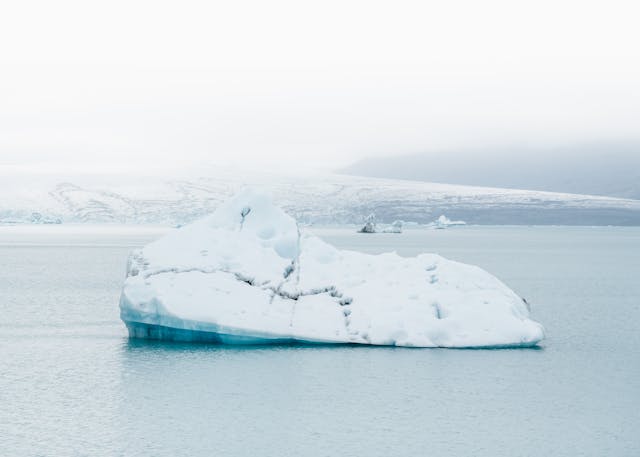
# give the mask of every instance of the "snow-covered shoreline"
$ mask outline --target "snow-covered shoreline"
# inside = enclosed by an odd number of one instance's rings
[[[640,225],[640,201],[605,197],[509,189],[501,189],[335,175],[281,176],[277,175],[218,172],[209,176],[192,175],[169,178],[110,175],[98,176],[0,175],[0,223],[30,223],[34,222],[154,224],[174,226],[192,222],[212,212],[225,200],[245,185],[256,185],[269,190],[277,203],[302,224],[360,224],[365,216],[375,211],[379,223],[390,224],[396,220],[426,224],[444,214],[454,220],[463,220],[470,224],[497,225]]]

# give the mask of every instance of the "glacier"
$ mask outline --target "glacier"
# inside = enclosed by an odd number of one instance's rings
[[[468,224],[495,225],[640,225],[640,200],[510,189],[502,189],[348,176],[317,172],[277,173],[239,169],[212,168],[203,165],[196,170],[177,171],[167,176],[149,176],[139,173],[123,174],[119,173],[87,174],[37,173],[3,168],[0,163],[0,224],[34,224],[34,213],[40,213],[43,219],[70,224],[86,223],[143,224],[173,226],[191,223],[211,213],[223,202],[246,186],[262,187],[272,193],[275,201],[303,225],[352,225],[361,227],[364,216],[375,212],[379,225],[398,220],[424,225],[432,222],[441,214]]]
[[[198,221],[174,230],[130,254],[120,302],[121,318],[127,326],[130,337],[237,344],[257,344],[292,342],[315,343],[346,343],[416,347],[470,348],[475,347],[524,347],[537,345],[544,337],[543,326],[530,319],[527,303],[496,278],[478,267],[451,261],[432,253],[405,259],[394,253],[375,255],[339,250],[300,228],[295,219],[273,204],[269,195],[246,188],[222,205],[212,214]]]

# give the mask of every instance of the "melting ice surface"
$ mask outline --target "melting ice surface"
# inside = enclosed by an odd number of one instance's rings
[[[239,344],[297,341],[320,343],[350,343],[423,347],[499,347],[534,346],[544,337],[542,326],[530,319],[527,305],[520,297],[496,278],[478,267],[455,262],[431,253],[405,259],[394,253],[375,255],[339,250],[312,235],[301,232],[295,220],[273,205],[269,197],[251,190],[244,190],[208,217],[174,231],[131,254],[120,302],[121,317],[128,327],[130,336],[188,341],[192,340]]]

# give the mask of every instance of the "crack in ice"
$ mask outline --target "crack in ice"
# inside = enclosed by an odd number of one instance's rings
[[[340,306],[348,306],[352,301],[350,297],[343,298],[343,294],[337,290],[335,286],[329,286],[307,290],[297,290],[291,293],[281,289],[285,281],[281,282],[276,286],[270,285],[268,281],[261,283],[256,282],[255,278],[236,272],[220,268],[210,268],[192,267],[188,268],[172,267],[159,269],[144,272],[142,276],[145,280],[157,275],[170,273],[177,274],[196,272],[207,274],[221,273],[233,275],[238,281],[243,282],[251,286],[270,291],[275,295],[295,301],[299,300],[300,297],[327,294],[332,297],[342,299],[337,302]]]

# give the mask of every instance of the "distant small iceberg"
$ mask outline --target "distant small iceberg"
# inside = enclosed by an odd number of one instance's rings
[[[357,231],[360,233],[377,233],[376,215],[373,213],[371,214],[365,218],[364,224],[362,228]]]
[[[379,226],[376,222],[375,214],[372,213],[365,218],[364,225],[357,231],[360,233],[402,233],[403,221],[399,220],[394,221],[391,225],[383,225]]]
[[[397,220],[396,220],[389,226],[387,226],[382,229],[382,233],[402,233],[403,225],[403,221]]]
[[[453,226],[457,226],[466,225],[466,222],[461,220],[451,220],[444,215],[440,215],[438,219],[427,225],[436,229],[444,229]]]

